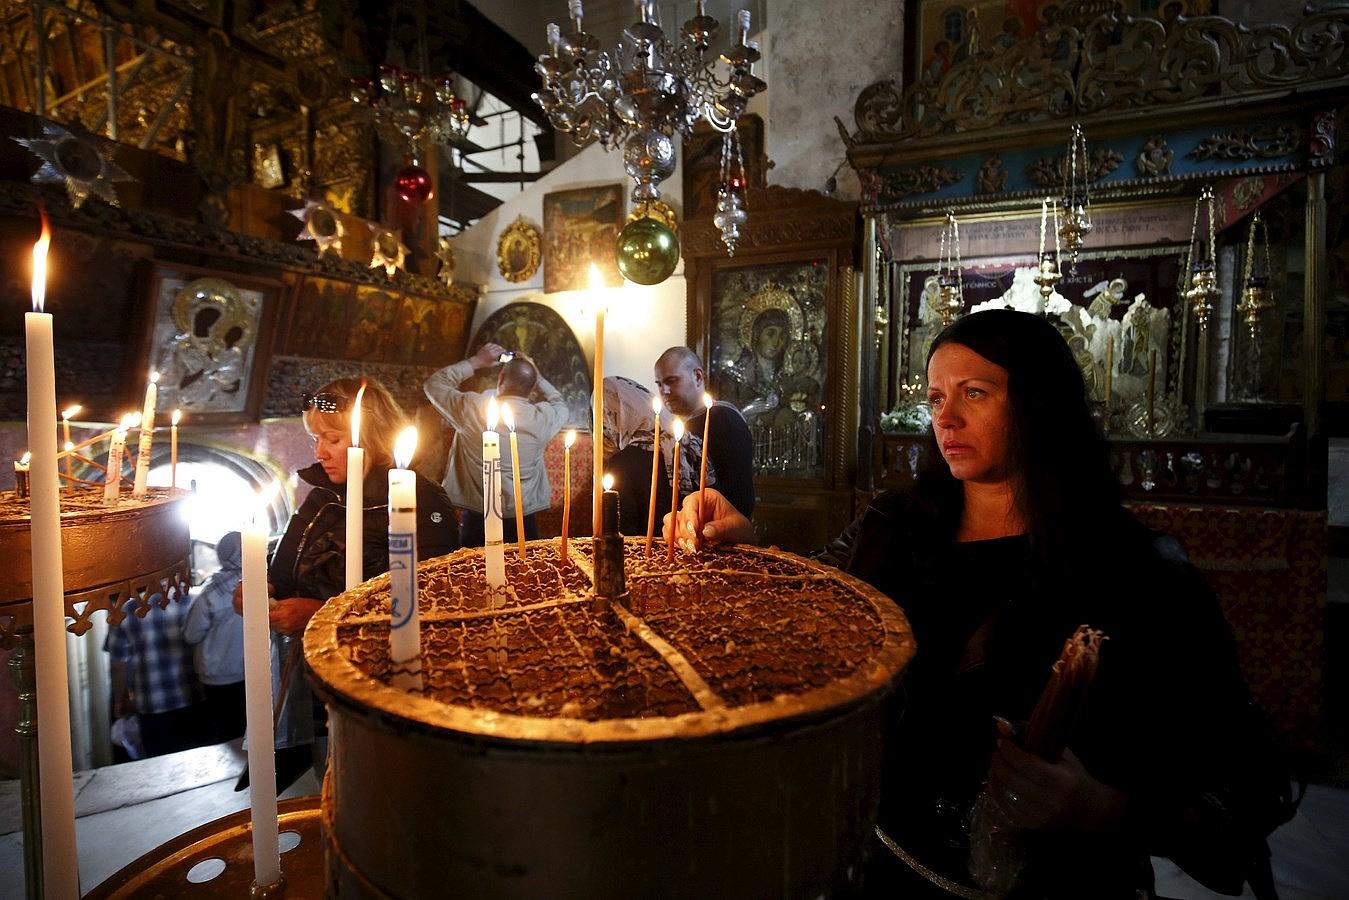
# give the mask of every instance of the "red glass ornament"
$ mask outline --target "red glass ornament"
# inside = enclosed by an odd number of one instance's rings
[[[417,205],[427,202],[433,195],[433,184],[429,173],[421,167],[415,164],[408,164],[399,170],[395,177],[395,187],[398,195],[404,202]]]

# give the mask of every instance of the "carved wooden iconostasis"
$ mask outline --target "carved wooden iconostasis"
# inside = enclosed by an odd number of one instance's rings
[[[838,123],[863,185],[862,369],[859,498],[912,482],[924,451],[926,350],[943,321],[986,306],[1012,306],[1044,315],[1061,328],[1076,356],[1107,433],[1121,490],[1144,523],[1175,535],[1210,580],[1236,633],[1242,663],[1255,694],[1290,740],[1306,750],[1320,748],[1322,608],[1325,601],[1326,435],[1343,424],[1327,418],[1327,375],[1349,366],[1326,329],[1349,314],[1349,290],[1343,260],[1346,179],[1334,153],[1349,94],[1349,63],[1338,50],[1349,33],[1349,7],[1328,4],[1288,25],[1239,24],[1213,15],[1161,19],[1127,15],[1124,3],[1081,2],[1041,6],[1034,31],[965,44],[965,54],[915,69],[907,85],[878,82],[859,93],[851,129]],[[1043,250],[1052,257],[1074,124],[1085,132],[1079,152],[1093,226],[1074,265],[1065,251],[1048,300],[1039,291]],[[1196,265],[1211,255],[1218,289],[1203,328],[1196,310]],[[1247,321],[1248,260],[1266,277],[1270,306]],[[1207,227],[1206,187],[1213,192],[1213,233]],[[959,226],[959,251],[954,251],[950,215]],[[1268,235],[1250,233],[1257,214]]]

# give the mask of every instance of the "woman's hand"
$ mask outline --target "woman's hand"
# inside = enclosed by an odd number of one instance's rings
[[[1052,764],[1021,748],[1009,737],[999,741],[990,769],[988,789],[990,797],[1007,818],[1012,827],[1030,830],[1059,827],[1085,832],[1104,831],[1121,821],[1124,815],[1126,798],[1122,792],[1094,779],[1070,749],[1066,748],[1060,761]]]
[[[269,611],[269,620],[271,629],[283,634],[294,635],[301,633],[309,621],[322,605],[323,601],[299,597],[293,597],[272,601]]]
[[[705,544],[728,543],[753,543],[755,538],[752,522],[744,516],[716,489],[708,487],[702,509],[698,509],[700,492],[694,491],[684,498],[678,517],[678,524],[672,522],[672,515],[667,513],[663,519],[663,538],[668,543],[671,539],[672,529],[677,527],[677,539],[680,547],[688,552],[696,549],[696,537],[700,532]]]

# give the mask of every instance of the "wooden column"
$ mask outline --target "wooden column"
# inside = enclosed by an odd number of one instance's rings
[[[1307,435],[1307,503],[1313,508],[1325,508],[1328,460],[1323,425],[1326,376],[1325,343],[1326,267],[1326,227],[1325,172],[1312,172],[1307,175],[1304,241],[1304,260],[1302,384],[1303,420]]]

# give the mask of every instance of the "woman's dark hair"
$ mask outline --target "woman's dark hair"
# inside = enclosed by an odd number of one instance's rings
[[[1071,552],[1104,537],[1102,530],[1114,536],[1130,518],[1122,509],[1117,481],[1110,465],[1108,448],[1090,412],[1083,376],[1062,333],[1046,319],[1024,312],[1000,308],[970,314],[949,325],[934,339],[928,354],[928,363],[937,349],[949,343],[962,345],[1007,371],[1010,418],[1008,441],[1008,468],[1015,476],[1015,500],[1037,558],[1062,563]],[[941,521],[955,532],[963,506],[963,491],[941,456],[934,432],[929,432],[924,472],[920,476],[920,490],[935,504]]]

